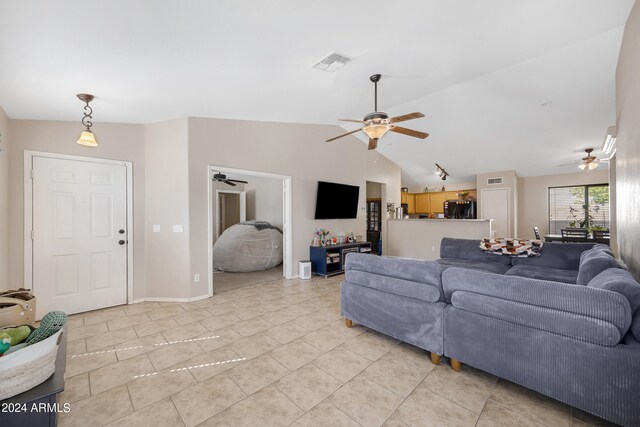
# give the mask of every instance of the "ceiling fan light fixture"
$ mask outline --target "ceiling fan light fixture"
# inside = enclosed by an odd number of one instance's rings
[[[595,162],[590,162],[588,165],[588,169],[591,170],[592,170],[596,169],[599,165],[599,163]]]
[[[583,170],[586,168],[587,168],[587,164],[586,163],[582,163],[578,165],[579,168]]]
[[[390,130],[391,126],[384,124],[371,124],[364,127],[363,130],[371,139],[379,139],[383,136]]]

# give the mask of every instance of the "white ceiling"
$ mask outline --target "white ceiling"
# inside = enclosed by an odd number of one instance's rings
[[[384,74],[379,87],[379,109],[393,115],[422,110],[428,117],[405,124],[432,134],[426,141],[389,134],[378,150],[402,167],[404,185],[425,185],[437,181],[432,164],[437,161],[451,173],[451,181],[470,181],[476,173],[510,168],[525,176],[575,171],[573,166],[560,168],[556,165],[580,159],[583,148],[600,146],[607,127],[615,122],[614,75],[623,27],[634,0],[540,0],[529,2],[508,0],[322,1],[280,0],[276,2],[244,1],[115,0],[95,2],[68,0],[61,2],[0,0],[0,104],[12,119],[80,120],[82,109],[74,94],[85,91],[96,95],[94,121],[144,123],[189,116],[332,124],[340,117],[359,118],[373,109],[370,73]],[[326,73],[310,67],[333,50],[354,60],[336,73]],[[540,104],[548,99],[553,103],[545,108]]]

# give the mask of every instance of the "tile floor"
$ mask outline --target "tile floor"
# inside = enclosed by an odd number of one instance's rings
[[[71,412],[60,415],[59,426],[163,426],[414,426],[597,426],[604,422],[558,402],[467,366],[459,373],[452,372],[444,359],[440,366],[431,365],[428,353],[359,326],[345,328],[339,309],[339,277],[329,279],[295,280],[277,280],[218,294],[211,298],[192,303],[144,303],[70,316],[68,338],[67,383],[60,402],[71,402]]]
[[[278,280],[283,277],[283,268],[282,264],[269,270],[263,271],[243,273],[238,273],[214,271],[214,293],[216,294],[271,281]]]

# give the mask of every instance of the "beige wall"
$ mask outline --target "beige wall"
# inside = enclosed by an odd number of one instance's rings
[[[533,226],[537,226],[542,235],[549,233],[548,200],[548,188],[553,187],[577,185],[600,184],[609,182],[608,171],[604,168],[588,172],[584,172],[519,178],[519,202],[518,211],[519,215],[517,236],[523,238],[534,238]]]
[[[189,287],[191,280],[189,269],[189,209],[188,166],[187,156],[188,150],[188,119],[184,118],[145,126],[144,138],[145,160],[147,249],[146,254],[146,299],[189,298]],[[173,225],[183,225],[183,233],[173,233]],[[160,233],[152,232],[153,225],[160,225]],[[201,179],[206,180],[208,175],[203,172]],[[206,204],[207,195],[203,195]],[[206,251],[206,246],[200,249]]]
[[[451,183],[448,181],[441,181],[436,184],[431,184],[425,185],[432,191],[441,191],[442,186],[444,185],[446,191],[456,191],[465,190],[476,189],[478,183],[474,182]],[[410,193],[417,193],[424,192],[425,186],[414,186],[408,187]]]
[[[247,220],[267,221],[281,229],[283,225],[283,182],[279,179],[260,177],[247,177],[248,182],[245,186],[247,201]]]
[[[518,190],[518,180],[519,178],[515,171],[512,170],[508,171],[502,171],[482,174],[478,174],[476,178],[478,219],[482,214],[482,189],[488,189],[509,188],[509,206],[511,207],[510,222],[510,229],[507,233],[507,236],[512,237],[521,237],[519,236],[515,236],[518,230],[518,201],[519,197]],[[501,176],[503,179],[503,184],[493,184],[489,185],[486,181],[490,178],[496,178]]]
[[[365,210],[359,209],[357,219],[317,221],[313,219],[314,215],[317,181],[322,180],[361,186],[360,207],[365,208],[366,180],[387,183],[387,201],[399,204],[400,192],[400,168],[376,151],[368,151],[365,144],[352,136],[333,143],[324,143],[325,139],[335,134],[339,129],[335,126],[244,121],[200,118],[189,118],[189,198],[191,275],[198,273],[205,277],[207,272],[207,167],[211,165],[273,173],[292,176],[293,248],[293,272],[297,274],[298,261],[309,257],[309,247],[316,227],[324,227],[335,233],[341,231],[365,234]],[[204,281],[191,286],[191,295],[195,297],[207,293],[207,285]]]
[[[391,219],[385,222],[389,231],[388,244],[388,254],[392,256],[426,260],[435,260],[440,258],[440,246],[442,238],[447,237],[474,239],[480,240],[491,235],[491,220],[463,220],[441,219],[405,219],[399,220]]]
[[[9,231],[9,158],[10,154],[9,119],[0,106],[0,203],[0,291],[10,289],[9,272],[9,239],[8,235]]]
[[[24,151],[28,150],[118,160],[133,162],[134,268],[134,298],[143,298],[145,278],[144,266],[145,250],[145,187],[144,146],[143,142],[144,130],[143,125],[96,123],[93,128],[100,145],[95,148],[81,146],[75,143],[83,126],[78,122],[10,120],[11,145],[10,162],[9,220],[11,225],[9,233],[9,242],[10,246],[9,261],[10,287],[23,286],[24,224],[24,206],[23,202],[24,180]]]
[[[620,256],[636,278],[640,278],[640,76],[640,2],[635,2],[625,27],[616,75],[617,144],[616,164],[617,238]]]
[[[382,199],[382,185],[378,183],[371,182],[367,182],[366,185],[366,198],[369,199]]]

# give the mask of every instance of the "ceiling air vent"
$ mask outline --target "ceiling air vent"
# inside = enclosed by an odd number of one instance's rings
[[[501,177],[497,177],[495,178],[488,178],[487,180],[487,184],[490,185],[502,184],[503,182],[503,178]]]
[[[324,71],[329,72],[334,72],[343,67],[346,63],[350,61],[350,58],[345,57],[338,54],[334,52],[328,55],[315,64],[313,68]]]

